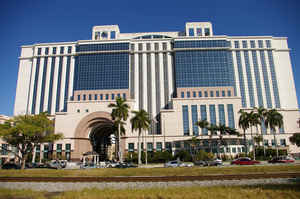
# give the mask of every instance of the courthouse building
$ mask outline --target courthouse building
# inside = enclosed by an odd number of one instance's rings
[[[117,25],[93,26],[91,40],[80,40],[72,42],[42,43],[22,46],[21,55],[19,59],[19,70],[14,115],[25,114],[36,114],[46,111],[55,118],[55,132],[64,133],[64,139],[41,146],[35,151],[46,156],[50,151],[60,155],[65,154],[69,159],[79,160],[85,152],[94,151],[100,153],[102,159],[109,155],[113,144],[111,110],[108,106],[118,97],[125,97],[132,110],[146,109],[151,118],[151,128],[145,134],[148,151],[168,150],[175,152],[189,147],[185,141],[195,136],[203,142],[199,147],[208,150],[209,132],[195,125],[195,121],[206,120],[213,124],[221,124],[238,129],[242,133],[238,126],[239,109],[250,110],[255,107],[275,108],[284,116],[284,127],[277,130],[277,142],[280,147],[288,149],[289,153],[299,152],[299,148],[289,142],[289,137],[299,130],[297,124],[299,113],[289,49],[286,37],[260,36],[236,36],[214,35],[211,22],[193,22],[185,24],[183,31],[166,32],[122,33]],[[132,132],[130,124],[131,113],[125,126],[126,134],[120,139],[124,152],[137,151],[137,132]],[[224,136],[227,144],[223,149],[228,154],[235,155],[243,150],[242,137]],[[265,146],[274,147],[273,135],[263,127]],[[247,133],[250,139],[250,129]]]

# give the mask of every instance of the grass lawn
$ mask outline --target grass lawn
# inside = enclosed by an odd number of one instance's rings
[[[101,177],[124,176],[199,176],[204,175],[227,174],[235,174],[258,173],[287,172],[300,172],[300,165],[273,165],[269,166],[241,166],[219,167],[203,167],[181,168],[139,168],[117,169],[113,168],[78,170],[63,170],[41,169],[15,170],[0,170],[0,177],[8,177],[12,176],[17,177],[75,177],[79,176],[84,177]]]
[[[238,199],[242,198],[253,199],[269,198],[276,199],[300,199],[300,193],[299,184],[292,184],[272,185],[241,186],[229,186],[207,187],[185,187],[163,188],[135,189],[123,189],[119,190],[109,189],[86,189],[78,191],[71,191],[60,193],[37,192],[26,190],[16,190],[0,189],[0,199],[72,199],[109,199],[148,199],[197,199],[195,198],[204,199],[214,198],[231,199]]]

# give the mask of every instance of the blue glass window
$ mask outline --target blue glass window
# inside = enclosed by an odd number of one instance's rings
[[[49,47],[46,47],[45,50],[45,55],[48,55],[49,53]]]
[[[56,54],[57,47],[53,47],[52,52],[54,54]]]
[[[109,98],[109,94],[106,94],[105,97],[106,100],[110,99]]]
[[[118,98],[122,97],[121,96],[120,93],[117,94]]]
[[[72,46],[68,46],[68,53],[70,54],[72,51]]]
[[[216,91],[216,97],[219,97],[220,96],[219,91]]]
[[[214,91],[210,91],[210,97],[214,97]]]
[[[182,107],[183,119],[183,128],[184,132],[183,132],[185,136],[188,136],[189,134],[189,118],[188,107],[187,105],[183,105]]]
[[[205,36],[210,36],[210,29],[209,28],[205,28],[204,30]]]
[[[107,43],[103,44],[86,44],[78,45],[76,49],[77,52],[96,51],[112,51],[125,50],[129,50],[129,43]]]
[[[228,126],[232,128],[235,128],[234,115],[233,108],[233,104],[227,104],[228,119]]]
[[[212,124],[216,124],[216,114],[215,105],[209,105],[210,119],[210,123]]]
[[[36,67],[35,75],[34,84],[33,93],[32,106],[31,113],[34,114],[36,113],[36,105],[37,91],[38,81],[40,66],[40,57],[37,58]]]
[[[202,36],[202,29],[201,28],[197,28],[196,31],[197,36]]]
[[[86,98],[86,95],[84,93],[83,95],[83,99],[85,102]]]
[[[202,92],[200,90],[198,93],[198,97],[202,97]]]
[[[71,56],[68,56],[67,59],[66,72],[65,87],[64,103],[64,107],[63,111],[67,112],[65,111],[67,111],[67,103],[69,91],[69,87],[70,73],[70,68]],[[71,47],[70,45],[69,48]],[[69,52],[69,49],[68,50]]]
[[[63,61],[63,57],[61,57],[59,58],[58,79],[57,86],[56,101],[56,106],[55,110],[56,112],[60,111],[60,103],[61,87],[62,75]],[[63,47],[61,47],[61,52],[59,53],[63,53]]]
[[[96,93],[94,96],[94,100],[98,100],[98,95]]]
[[[44,105],[45,89],[46,79],[47,73],[48,57],[45,57],[44,60],[44,64],[43,71],[42,80],[41,93],[40,104],[40,108],[39,112],[44,112]],[[49,48],[46,48],[46,50],[45,54],[48,54],[49,52]]]
[[[248,89],[250,101],[250,105],[251,107],[255,107],[254,92],[252,80],[251,67],[250,69],[249,56],[247,49],[245,52],[244,50],[244,55],[246,70],[248,86]]]
[[[279,128],[279,133],[282,133],[280,134],[285,133],[284,129],[284,126],[283,124],[281,128]]]
[[[187,98],[190,98],[190,93],[191,92],[187,91]]]
[[[54,75],[55,63],[56,57],[52,57],[51,65],[50,78],[49,87],[48,102],[48,113],[50,114],[54,114],[52,113],[51,112],[52,108],[52,104],[53,88],[53,83]],[[53,49],[53,50],[54,55],[56,52],[56,48],[55,46]],[[54,48],[55,48],[55,53],[54,52]]]
[[[231,97],[231,91],[229,89],[227,92],[227,96],[230,97]]]
[[[280,145],[282,146],[286,146],[286,139],[280,139]]]
[[[263,48],[263,41],[262,40],[258,40],[258,44],[259,48]]]
[[[271,41],[270,40],[266,40],[266,46],[267,48],[271,48]]]
[[[267,102],[267,108],[272,108],[271,94],[270,89],[268,74],[267,69],[265,57],[265,54],[263,50],[260,50],[260,54],[261,60],[262,69],[264,81],[265,91]]]
[[[193,28],[189,28],[189,36],[194,36],[194,29]]]
[[[246,100],[245,90],[244,79],[243,74],[243,70],[241,62],[241,58],[240,51],[236,51],[236,55],[238,68],[239,80],[240,85],[240,89],[242,100],[242,107],[247,107]]]
[[[156,151],[160,152],[161,150],[162,152],[162,142],[156,142]]]
[[[122,97],[123,95],[123,99],[126,99],[126,93],[123,93]]]
[[[192,114],[192,120],[193,130],[193,134],[194,136],[198,136],[199,134],[199,130],[197,124],[196,124],[198,120],[197,105],[193,105],[191,106]]]
[[[115,94],[111,94],[111,99],[114,100],[115,96]]]
[[[259,107],[263,107],[263,102],[262,91],[260,75],[258,67],[257,55],[256,51],[252,51],[253,66],[255,75],[256,86],[258,101],[258,105]]]
[[[64,46],[60,47],[60,54],[63,54],[64,52],[64,47],[62,47]]]
[[[204,91],[204,96],[207,97],[208,97],[208,92],[206,91]]]
[[[134,152],[134,143],[128,143],[128,152]]]
[[[92,96],[93,95],[89,94],[89,100],[92,100]]]
[[[202,120],[207,120],[207,116],[206,105],[200,105],[201,119]],[[208,133],[208,129],[204,128],[202,128],[202,133],[203,135],[207,135]]]
[[[235,48],[239,48],[239,41],[234,41]]]
[[[251,40],[250,43],[251,48],[255,48],[255,41],[253,40]]]
[[[247,41],[242,41],[243,48],[247,48]]]
[[[272,51],[270,50],[267,51],[268,55],[269,63],[271,75],[273,91],[274,95],[275,103],[276,108],[280,108],[281,107],[280,102],[278,87],[277,83],[277,79],[275,69],[273,57]]]
[[[116,32],[115,31],[111,31],[111,39],[115,39],[116,37],[116,33],[115,35]]]
[[[225,116],[224,105],[223,104],[219,104],[218,106],[219,116],[219,123],[223,125],[225,125]]]
[[[77,95],[77,100],[80,101],[80,95]]]
[[[193,91],[193,97],[196,97],[196,93],[197,92]]]
[[[38,48],[37,54],[40,55],[41,55],[42,48]]]
[[[262,121],[261,123],[261,127],[263,134],[267,134],[267,130],[264,122]]]
[[[225,40],[194,40],[192,41],[175,41],[174,43],[174,47],[175,49],[182,48],[218,48],[216,47],[225,48],[229,48],[230,46],[230,42]]]
[[[226,91],[222,90],[222,97],[225,97],[225,92]]]
[[[100,100],[103,100],[103,94],[100,94]]]
[[[184,98],[184,92],[181,92],[181,98]]]

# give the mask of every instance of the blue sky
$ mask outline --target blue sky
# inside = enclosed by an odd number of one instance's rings
[[[45,0],[5,0],[1,2],[0,11],[0,42],[0,103],[0,114],[13,115],[14,102],[18,71],[18,58],[20,55],[20,46],[37,43],[71,41],[91,39],[91,30],[94,25],[99,25],[118,24],[121,32],[139,32],[180,31],[184,29],[185,22],[194,22],[209,21],[213,23],[214,35],[244,36],[259,35],[283,36],[288,37],[289,48],[291,48],[291,59],[293,68],[298,100],[300,95],[300,45],[300,0],[213,0],[203,1],[199,0],[193,1],[159,0],[161,1],[125,0],[116,1],[104,0],[53,0],[49,1]]]

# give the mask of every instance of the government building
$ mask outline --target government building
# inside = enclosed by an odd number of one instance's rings
[[[130,114],[125,126],[126,134],[121,137],[121,145],[124,153],[137,151],[138,132],[131,130],[130,120],[132,116],[131,111],[143,109],[149,113],[151,120],[151,128],[146,132],[144,137],[148,151],[158,151],[167,150],[173,153],[189,147],[186,141],[194,137],[203,141],[200,148],[208,149],[209,132],[194,124],[200,120],[206,120],[212,124],[222,124],[237,129],[242,134],[243,130],[238,127],[239,110],[249,111],[255,107],[263,107],[269,109],[276,109],[284,116],[284,126],[276,131],[277,145],[291,153],[299,153],[300,149],[290,143],[289,138],[292,134],[299,131],[297,123],[299,113],[289,49],[286,37],[261,36],[236,36],[214,35],[212,24],[208,22],[188,22],[181,31],[165,32],[122,33],[117,25],[93,26],[90,40],[80,40],[71,42],[41,43],[22,46],[19,61],[19,69],[14,111],[14,115],[47,112],[55,119],[55,133],[64,133],[64,139],[54,143],[44,144],[36,148],[35,153],[46,159],[50,152],[74,161],[81,160],[83,154],[94,151],[100,154],[100,160],[111,158],[115,140],[113,136],[111,110],[108,105],[115,102],[117,97],[125,98],[130,108]],[[244,151],[243,138],[235,136],[224,136],[227,145],[222,148],[226,154],[234,156]],[[269,129],[263,128],[263,144],[267,147],[275,147],[273,136]],[[246,135],[250,140],[250,129]]]

